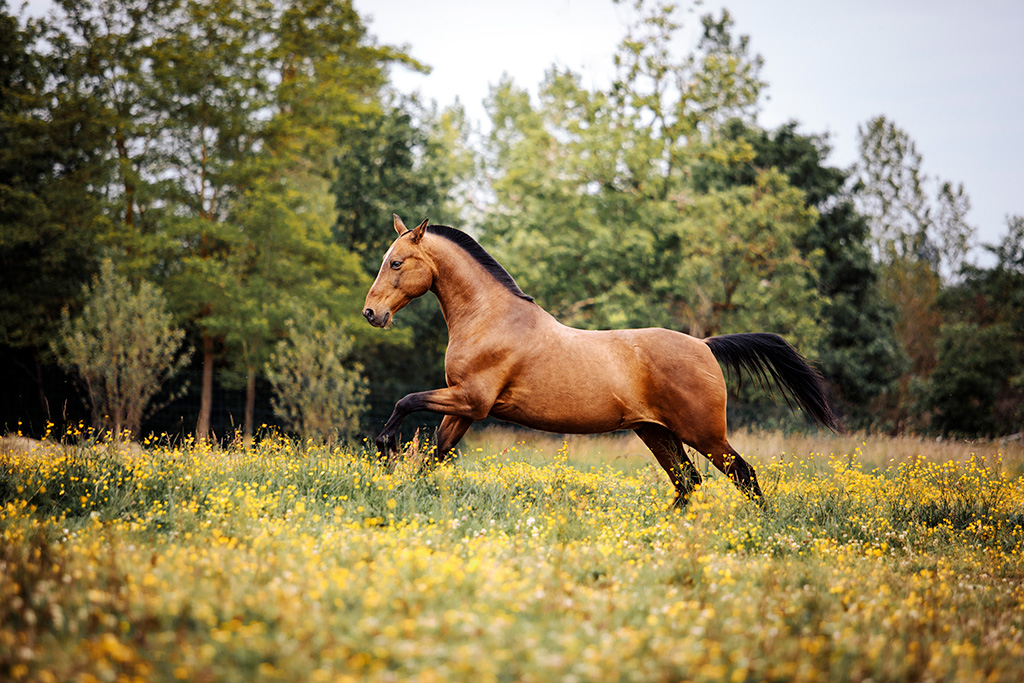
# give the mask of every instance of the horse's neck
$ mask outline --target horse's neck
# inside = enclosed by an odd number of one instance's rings
[[[439,301],[450,333],[479,324],[499,324],[503,315],[520,304],[534,305],[517,297],[496,280],[473,258],[456,247],[435,250],[433,256],[436,268],[433,290]]]

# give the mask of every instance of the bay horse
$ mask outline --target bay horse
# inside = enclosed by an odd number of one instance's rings
[[[754,469],[733,449],[726,437],[726,384],[720,363],[767,386],[772,380],[792,407],[795,402],[811,419],[837,432],[839,427],[827,399],[822,378],[794,348],[778,335],[766,333],[733,334],[701,339],[662,328],[593,331],[565,327],[524,293],[505,269],[467,234],[450,227],[423,223],[411,230],[394,214],[394,226],[399,235],[384,255],[378,274],[365,299],[363,315],[371,325],[383,329],[406,304],[431,290],[437,297],[450,334],[444,362],[447,387],[403,396],[374,443],[390,463],[397,451],[396,435],[404,418],[412,412],[428,411],[444,415],[436,435],[436,459],[446,459],[474,421],[493,417],[530,428],[559,433],[601,433],[632,428],[667,473],[677,493],[673,506],[684,507],[693,488],[701,483],[701,475],[683,449],[684,443],[707,458],[755,502],[764,504]]]

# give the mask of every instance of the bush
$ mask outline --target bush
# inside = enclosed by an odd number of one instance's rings
[[[82,311],[73,318],[66,309],[62,314],[61,334],[52,347],[60,363],[78,374],[84,384],[91,408],[94,427],[101,431],[109,431],[117,440],[128,434],[138,434],[147,407],[165,382],[174,376],[187,362],[190,354],[181,350],[184,331],[173,326],[164,296],[154,284],[142,280],[136,287],[116,272],[111,261],[105,261],[99,274],[83,288],[86,303]]]
[[[275,391],[273,405],[276,414],[304,438],[332,443],[339,439],[351,439],[358,433],[360,416],[365,412],[366,384],[361,375],[362,366],[356,363],[346,364],[353,345],[352,337],[345,333],[343,326],[329,321],[324,312],[319,311],[304,319],[287,321],[288,337],[280,342],[266,367],[267,376]]]

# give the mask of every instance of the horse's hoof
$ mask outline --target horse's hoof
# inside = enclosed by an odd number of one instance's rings
[[[395,449],[393,440],[389,437],[384,435],[379,435],[375,440],[375,445],[381,455],[387,455],[397,449]]]

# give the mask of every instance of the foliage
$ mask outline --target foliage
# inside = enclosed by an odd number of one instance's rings
[[[493,89],[488,109],[494,125],[489,141],[495,206],[481,225],[485,240],[526,291],[567,324],[593,328],[656,325],[687,331],[697,336],[764,328],[783,333],[810,354],[820,340],[815,324],[819,304],[813,288],[815,255],[808,259],[797,250],[815,215],[783,175],[766,168],[751,185],[703,191],[688,179],[697,162],[726,164],[750,155],[750,145],[731,145],[718,132],[730,116],[750,120],[763,84],[759,78],[760,58],[749,54],[747,38],[732,39],[730,15],[703,19],[703,36],[695,52],[678,61],[668,48],[679,27],[669,6],[648,9],[623,42],[616,57],[618,76],[609,90],[583,88],[579,75],[552,69],[542,86],[536,108],[525,92],[506,80]]]
[[[930,379],[930,405],[937,411],[933,419],[936,427],[944,431],[970,435],[1015,432],[1024,418],[1024,367],[1019,360],[1024,357],[1024,218],[1012,216],[1007,219],[1007,232],[998,245],[984,245],[996,261],[991,268],[966,268],[960,282],[942,292],[939,303],[947,316],[957,321],[944,328],[939,344],[936,370]]]
[[[391,238],[391,212],[469,229],[510,270],[526,291],[567,324],[590,328],[659,325],[700,336],[761,329],[782,333],[824,370],[848,425],[893,430],[1016,431],[1024,414],[1024,374],[1012,361],[1001,376],[995,370],[1002,360],[1024,356],[1019,217],[1011,217],[1003,244],[984,246],[998,261],[993,268],[971,265],[970,198],[962,185],[929,176],[913,138],[885,116],[874,117],[859,129],[861,161],[849,172],[829,166],[827,136],[801,134],[795,122],[767,131],[756,120],[765,91],[764,62],[727,12],[700,17],[658,0],[629,1],[634,18],[614,56],[614,78],[608,87],[588,87],[580,73],[551,68],[534,98],[507,78],[498,82],[487,103],[493,126],[481,144],[460,107],[441,108],[389,87],[390,68],[428,69],[405,51],[376,41],[351,0],[56,0],[47,18],[17,16],[0,0],[0,367],[17,381],[2,420],[15,425],[32,403],[36,425],[61,403],[64,383],[49,354],[64,310],[82,307],[81,291],[106,257],[121,274],[159,284],[174,315],[201,352],[198,435],[209,434],[215,418],[214,397],[246,387],[244,435],[254,432],[257,381],[290,319],[306,308],[321,308],[350,334],[370,390],[366,424],[381,422],[399,395],[443,384],[444,322],[434,300],[416,303],[385,336],[359,324],[359,301]],[[699,23],[695,47],[680,52],[681,16]],[[774,418],[743,393],[742,412],[769,423]],[[981,412],[958,422],[951,393]],[[972,336],[991,342],[987,348],[963,347]]]
[[[969,323],[943,325],[938,342],[936,367],[928,380],[928,406],[933,412],[932,426],[944,434],[975,436],[989,436],[1006,431],[1018,424],[1019,414],[1008,414],[997,409],[997,400],[1005,389],[1007,378],[1017,376],[1022,370],[1019,351],[1012,342],[1013,336],[1009,326],[1001,324],[989,325],[981,328]]]
[[[821,250],[818,285],[820,293],[828,298],[821,309],[826,331],[819,358],[820,367],[834,389],[834,399],[839,403],[847,427],[852,429],[883,425],[877,409],[896,392],[896,380],[908,361],[894,333],[897,311],[881,294],[877,265],[871,259],[867,244],[868,232],[867,222],[855,210],[851,201],[839,201],[822,213],[816,230],[809,233],[806,246]]]
[[[896,310],[880,296],[879,267],[871,258],[869,225],[843,190],[849,173],[825,164],[830,150],[827,138],[800,134],[794,121],[771,131],[761,130],[733,118],[721,128],[722,144],[738,148],[749,145],[753,152],[724,163],[712,158],[696,165],[693,170],[695,186],[700,192],[743,185],[756,186],[758,175],[771,168],[785,174],[793,185],[803,191],[808,207],[818,210],[815,225],[804,233],[798,243],[801,254],[816,263],[816,281],[820,302],[819,322],[824,328],[817,361],[832,390],[847,428],[863,427],[877,420],[874,410],[892,390],[904,361],[893,333]]]
[[[881,115],[858,129],[860,157],[854,176],[855,203],[871,224],[875,252],[881,263],[881,294],[897,313],[893,332],[909,362],[900,374],[897,389],[882,412],[897,429],[965,430],[978,435],[994,429],[993,422],[974,413],[982,406],[993,407],[996,400],[991,394],[1009,395],[1004,389],[988,387],[982,377],[994,378],[990,369],[1004,357],[1005,341],[980,354],[991,356],[987,360],[962,345],[966,330],[961,324],[973,319],[972,304],[955,310],[944,302],[960,300],[969,289],[976,288],[982,271],[965,261],[976,231],[967,221],[971,203],[962,185],[927,177],[922,170],[922,158],[909,134]],[[967,353],[964,367],[954,369],[956,352]],[[970,336],[994,340],[989,331],[979,330]],[[964,412],[962,419],[953,416],[958,401]],[[933,378],[941,362],[941,374]]]
[[[975,231],[967,222],[966,215],[970,208],[970,200],[961,184],[938,180],[934,200],[928,194],[929,178],[921,171],[922,158],[909,134],[883,116],[873,118],[858,130],[860,157],[855,169],[855,196],[860,212],[870,219],[877,257],[887,263],[897,260],[922,261],[949,279],[955,277],[963,265]]]
[[[46,441],[31,451],[0,455],[0,644],[0,675],[10,680],[147,679],[287,680],[400,679],[460,681],[501,680],[1017,680],[1021,655],[1024,482],[993,459],[959,458],[945,463],[910,457],[872,470],[861,448],[837,456],[769,454],[761,469],[773,505],[757,511],[721,476],[706,482],[685,513],[667,511],[672,486],[649,465],[625,471],[568,446],[535,455],[522,443],[419,476],[408,466],[391,473],[347,451],[268,438],[246,451],[149,444],[140,453],[89,440],[69,447]]]
[[[85,386],[92,412],[94,426],[103,431],[108,431],[118,439],[128,436],[138,436],[147,407],[166,381],[172,378],[188,361],[190,353],[179,353],[185,332],[174,327],[163,294],[153,284],[143,281],[134,287],[124,276],[117,274],[111,261],[104,261],[99,275],[83,291],[86,302],[82,311],[73,317],[65,310],[62,320],[62,334],[52,350],[64,366],[77,372]]]
[[[887,261],[896,258],[930,261],[928,234],[930,211],[924,192],[924,178],[920,167],[921,157],[914,142],[907,133],[884,117],[875,117],[857,131],[861,156],[857,179],[860,184],[857,195],[860,211],[871,220],[873,237],[878,257]]]
[[[91,161],[91,186],[102,196],[103,221],[93,220],[99,209],[81,214],[91,230],[75,232],[92,250],[105,246],[125,272],[161,283],[172,309],[201,340],[203,375],[198,434],[209,434],[215,360],[248,378],[247,432],[250,428],[255,374],[297,303],[322,306],[365,287],[357,260],[331,244],[332,202],[329,187],[341,134],[377,109],[389,63],[424,68],[401,51],[373,41],[350,0],[237,1],[151,0],[59,0],[52,15],[24,42],[43,65],[56,64],[40,82],[41,102],[77,104],[86,127],[69,149]],[[40,128],[43,109],[37,105],[28,122]]]
[[[37,44],[50,37],[46,24],[38,20],[21,21],[8,13],[7,2],[0,2],[0,345],[29,350],[45,356],[59,327],[61,308],[70,303],[79,304],[80,291],[99,264],[98,234],[107,227],[100,213],[101,202],[97,188],[105,184],[105,171],[97,162],[97,147],[103,144],[103,130],[88,101],[74,87],[50,90],[52,82],[72,66],[60,55],[39,54]]]
[[[428,218],[433,223],[458,225],[461,211],[449,198],[453,189],[470,179],[474,170],[472,157],[468,151],[468,133],[463,109],[456,107],[439,112],[435,106],[425,107],[416,96],[406,97],[389,91],[379,111],[366,115],[360,123],[342,132],[341,152],[336,159],[332,191],[337,212],[334,229],[335,239],[343,247],[359,256],[368,274],[376,275],[380,260],[394,237],[391,218],[392,214],[415,218],[416,223]]]
[[[331,444],[338,440],[350,440],[358,434],[360,416],[365,410],[364,401],[367,391],[361,375],[362,365],[351,361],[352,339],[343,325],[331,322],[323,311],[317,311],[304,319],[286,321],[287,337],[279,342],[265,369],[276,395],[275,412],[292,429],[308,439]]]

